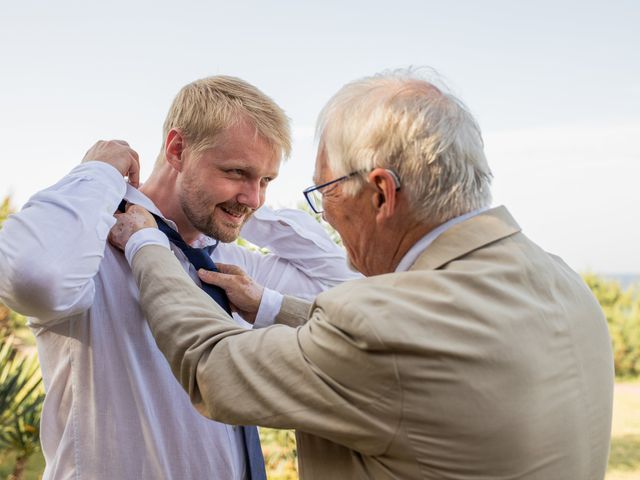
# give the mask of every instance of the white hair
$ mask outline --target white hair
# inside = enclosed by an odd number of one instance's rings
[[[325,151],[329,168],[337,176],[357,171],[369,171],[377,167],[391,169],[397,173],[417,219],[440,224],[452,218],[476,209],[489,206],[491,202],[490,187],[492,176],[484,154],[480,128],[464,104],[442,86],[437,86],[423,78],[414,68],[385,72],[348,83],[331,98],[320,114],[317,125],[316,135]],[[355,195],[363,185],[363,176],[360,182],[347,182],[343,187],[346,194]]]

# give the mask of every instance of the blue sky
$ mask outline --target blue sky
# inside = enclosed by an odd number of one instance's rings
[[[494,203],[507,205],[530,237],[577,269],[604,272],[640,272],[638,209],[640,202],[640,38],[640,2],[543,1],[531,2],[501,1],[325,1],[147,2],[25,1],[4,5],[0,17],[0,53],[4,62],[0,79],[0,139],[3,149],[0,195],[11,194],[17,207],[39,189],[51,184],[71,169],[97,139],[124,138],[141,153],[144,179],[160,147],[162,122],[172,98],[182,85],[209,74],[232,74],[252,82],[276,100],[291,117],[294,130],[294,153],[269,193],[272,205],[294,205],[301,199],[300,190],[311,183],[314,158],[313,129],[317,113],[332,94],[345,82],[389,68],[426,65],[435,68],[477,116],[484,133],[487,154],[495,175]]]

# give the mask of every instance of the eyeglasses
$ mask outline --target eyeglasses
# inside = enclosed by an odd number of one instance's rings
[[[323,211],[323,195],[321,190],[331,185],[333,185],[346,180],[358,174],[363,173],[362,171],[356,171],[320,185],[314,185],[307,188],[303,191],[306,200],[313,211],[317,214],[321,214]]]
[[[314,213],[319,214],[323,213],[323,194],[321,190],[331,185],[333,185],[351,178],[356,175],[361,174],[366,172],[366,170],[358,170],[330,181],[319,185],[314,185],[307,188],[302,192],[306,200]],[[400,188],[400,180],[398,176],[394,171],[388,169],[384,169],[390,173],[394,180],[397,192]]]

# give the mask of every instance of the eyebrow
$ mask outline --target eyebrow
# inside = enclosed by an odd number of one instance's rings
[[[229,159],[229,160],[224,161],[220,168],[227,169],[239,169],[245,171],[253,176],[257,176],[257,170],[255,166],[242,160]],[[263,175],[258,176],[263,177],[275,178],[279,175],[279,170],[277,171],[268,172]]]

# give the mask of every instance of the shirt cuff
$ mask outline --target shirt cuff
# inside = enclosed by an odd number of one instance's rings
[[[148,227],[135,232],[129,239],[125,247],[125,256],[129,264],[132,265],[133,258],[140,248],[147,245],[158,245],[163,246],[169,249],[170,245],[169,241],[166,235],[156,228]]]
[[[260,304],[253,327],[254,329],[267,327],[272,325],[275,323],[275,319],[281,308],[284,296],[278,292],[265,287],[263,293]]]

